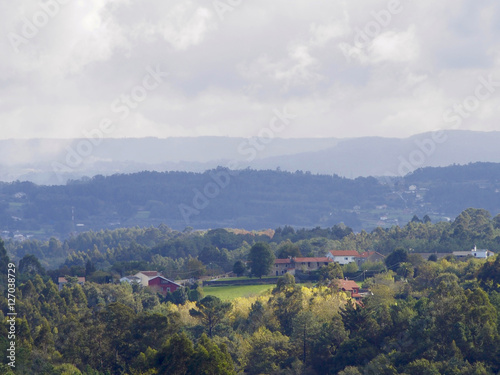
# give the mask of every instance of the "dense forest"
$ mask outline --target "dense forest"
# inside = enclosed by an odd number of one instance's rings
[[[429,262],[399,248],[386,258],[388,269],[364,281],[362,287],[371,291],[361,305],[352,301],[349,295],[327,284],[297,284],[291,274],[281,278],[272,290],[263,295],[236,299],[228,303],[205,293],[198,284],[175,292],[176,299],[164,298],[139,285],[86,282],[82,287],[71,277],[61,291],[42,267],[33,267],[37,259],[23,259],[18,265],[16,300],[16,365],[14,373],[6,356],[1,356],[0,373],[5,374],[79,375],[130,374],[138,375],[155,374],[322,374],[406,374],[410,375],[431,374],[497,374],[500,370],[500,256],[486,260],[470,259],[461,262],[451,257]],[[9,350],[6,287],[2,274],[0,305],[4,324],[0,326],[0,351],[5,354]],[[0,241],[0,267],[7,270],[10,259]]]
[[[208,274],[216,274],[231,271],[235,262],[244,259],[250,247],[257,242],[267,242],[278,257],[283,250],[293,246],[304,256],[324,256],[328,250],[341,250],[376,251],[385,255],[401,247],[413,253],[448,253],[473,249],[474,246],[500,252],[500,215],[492,216],[487,210],[469,208],[458,215],[453,221],[433,222],[429,216],[419,217],[415,216],[406,225],[387,228],[378,227],[370,232],[363,231],[356,233],[344,224],[326,228],[298,229],[287,226],[263,232],[252,232],[219,228],[206,231],[185,230],[175,231],[165,225],[145,228],[134,227],[83,233],[69,238],[62,242],[53,237],[49,241],[27,240],[22,242],[11,240],[6,241],[6,247],[13,260],[18,261],[29,254],[35,256],[45,268],[65,267],[66,274],[83,276],[88,262],[110,277],[113,273],[122,276],[135,270],[148,269],[159,269],[171,278],[180,279],[200,274],[195,270]]]
[[[415,214],[421,217],[427,214],[439,221],[447,217],[452,218],[468,207],[481,207],[495,215],[500,212],[500,164],[476,163],[471,165],[440,168],[424,168],[402,178],[362,178],[350,179],[333,176],[296,172],[243,170],[235,171],[219,168],[201,173],[175,172],[144,172],[126,175],[98,176],[69,182],[62,186],[42,186],[27,182],[0,183],[0,228],[5,239],[19,234],[46,240],[51,236],[66,238],[70,233],[124,227],[166,225],[179,231],[189,226],[198,229],[229,227],[257,230],[287,225],[297,228],[331,227],[342,222],[356,231],[364,229],[370,231],[378,226],[385,227],[405,223]]]

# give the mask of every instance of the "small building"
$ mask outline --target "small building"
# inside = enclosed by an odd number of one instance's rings
[[[284,259],[275,259],[274,264],[274,266],[271,270],[269,274],[271,276],[279,276],[284,275],[284,274],[289,272],[293,275],[295,273],[295,269],[292,264],[292,259],[290,258],[286,258]]]
[[[182,286],[162,276],[157,276],[152,278],[148,280],[148,285],[151,289],[164,296],[166,296],[168,292],[174,292]]]
[[[493,252],[486,249],[479,249],[478,250],[476,246],[474,248],[469,251],[455,251],[454,250],[453,255],[458,258],[465,258],[469,256],[476,258],[484,259],[495,255],[494,254]]]
[[[63,289],[64,285],[68,283],[68,280],[64,277],[59,277],[58,280],[58,290],[60,291]],[[85,277],[78,277],[78,279],[77,283],[82,286],[84,285],[85,281]]]
[[[356,261],[356,259],[359,255],[358,251],[354,250],[331,250],[326,254],[326,258],[327,257],[338,263],[342,265],[354,262]]]
[[[337,288],[338,286],[339,291],[343,291],[349,293],[351,297],[357,300],[361,299],[362,297],[363,296],[359,294],[360,287],[355,281],[351,280],[344,279],[340,279],[336,281]]]
[[[144,286],[148,286],[150,284],[148,283],[151,278],[159,276],[162,276],[160,272],[156,271],[141,271],[132,276],[134,276],[140,279],[140,284]]]
[[[275,259],[274,263],[274,267],[270,270],[269,276],[281,276],[286,273],[290,273],[294,275],[296,270],[304,271],[305,272],[318,270],[321,267],[327,265],[334,261],[326,257],[291,257],[289,258],[279,259]]]
[[[292,259],[296,269],[300,269],[302,271],[314,271],[319,269],[320,267],[325,266],[334,261],[327,257],[297,257]]]

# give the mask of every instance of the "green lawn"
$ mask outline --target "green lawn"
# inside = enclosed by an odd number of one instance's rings
[[[204,295],[212,295],[226,301],[230,301],[238,297],[246,297],[260,294],[275,287],[275,284],[267,284],[263,285],[244,285],[240,286],[236,285],[226,286],[221,286],[215,287],[211,286],[203,287]]]
[[[258,280],[261,278],[255,277],[242,276],[240,277],[225,277],[218,279],[213,279],[213,281],[219,281],[217,280],[224,281],[245,280]],[[263,276],[262,279],[276,278],[278,276]]]

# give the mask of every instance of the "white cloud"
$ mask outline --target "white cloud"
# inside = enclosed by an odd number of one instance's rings
[[[411,25],[407,31],[398,33],[393,31],[389,31],[382,34],[374,39],[369,48],[372,62],[377,63],[386,61],[397,62],[410,62],[416,59],[419,54],[419,48],[415,33],[415,26]]]
[[[112,101],[141,83],[147,66],[160,65],[170,76],[124,119],[112,136],[137,136],[212,135],[255,136],[274,109],[289,103],[300,116],[282,137],[372,135],[403,136],[443,127],[442,112],[472,94],[479,75],[493,74],[500,80],[500,31],[496,25],[500,15],[500,3],[493,1],[456,0],[401,2],[403,10],[363,43],[356,43],[358,31],[374,20],[373,12],[382,12],[389,4],[384,0],[372,0],[325,2],[317,0],[244,1],[220,20],[209,2],[198,0],[179,2],[172,0],[81,0],[67,3],[49,22],[15,52],[8,40],[9,33],[22,33],[25,15],[28,19],[40,8],[37,2],[1,2],[0,19],[3,36],[0,41],[0,137],[79,137],[84,129],[92,129],[103,117],[116,115],[109,110]],[[500,89],[462,124],[465,128],[490,130],[498,127]]]

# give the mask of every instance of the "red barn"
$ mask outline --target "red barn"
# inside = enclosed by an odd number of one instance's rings
[[[148,286],[157,292],[163,295],[164,297],[169,292],[174,292],[179,288],[182,286],[162,276],[156,276],[148,280]]]

